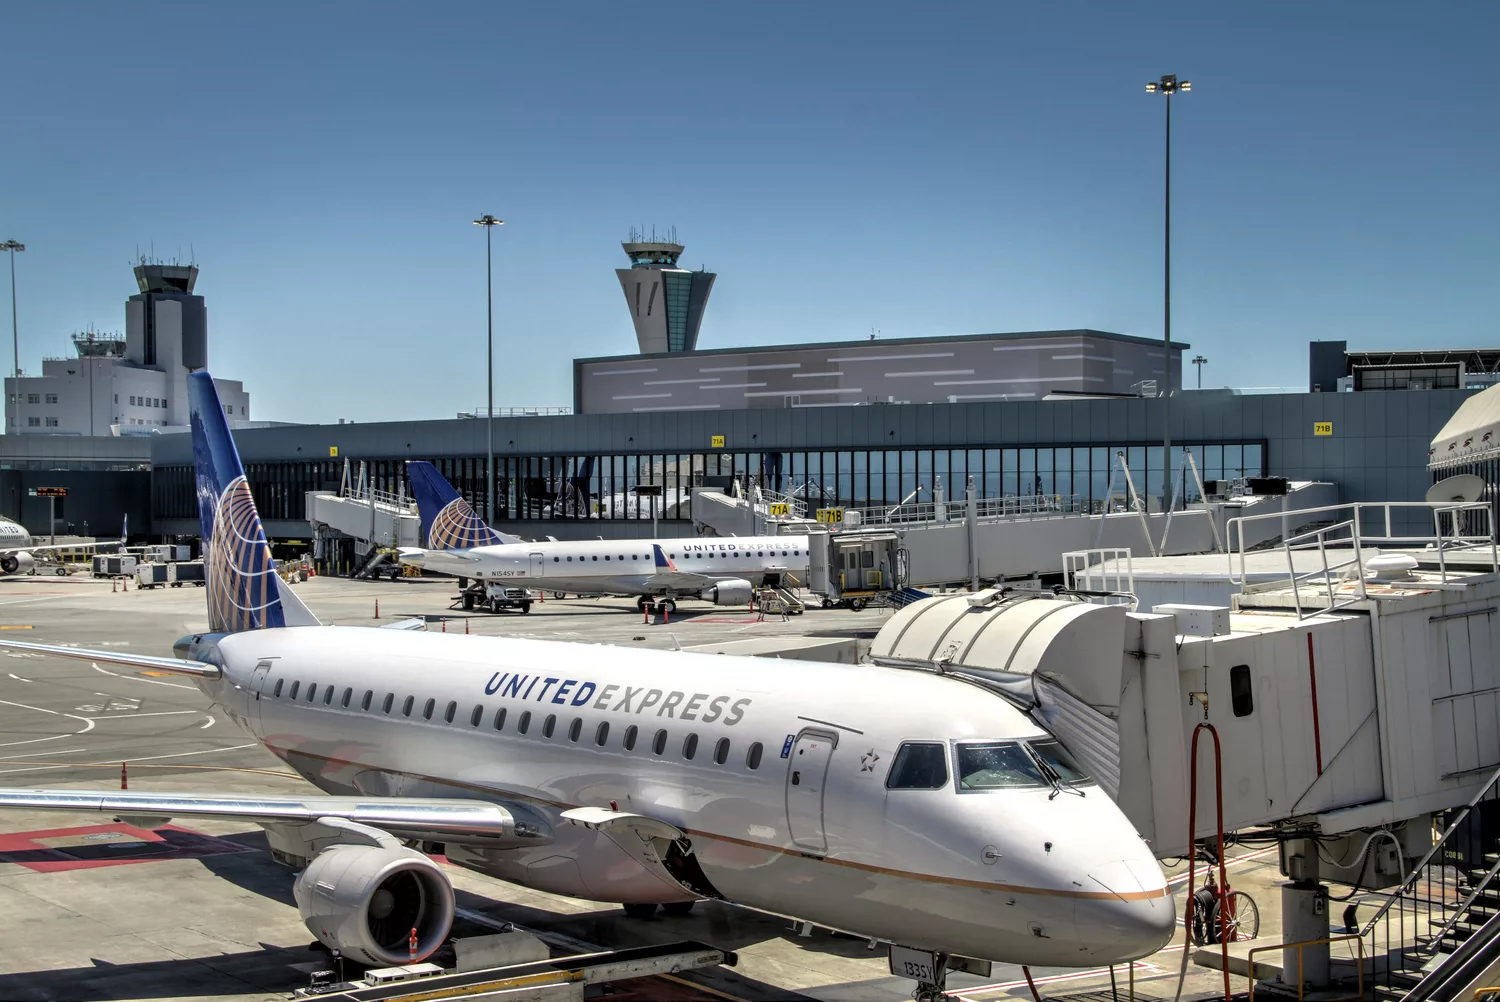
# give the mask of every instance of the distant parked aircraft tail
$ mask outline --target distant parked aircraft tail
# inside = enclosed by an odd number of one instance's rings
[[[423,461],[408,461],[407,467],[427,548],[435,550],[457,550],[519,541],[517,537],[507,537],[489,527],[484,521],[431,463]]]

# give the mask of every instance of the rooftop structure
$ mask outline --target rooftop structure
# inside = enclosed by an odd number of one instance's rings
[[[641,353],[692,352],[696,348],[703,312],[717,274],[678,268],[678,261],[685,248],[677,242],[675,228],[668,231],[665,239],[658,240],[654,229],[648,240],[645,231],[632,229],[622,246],[632,266],[616,270],[632,319]]]
[[[1310,389],[1314,391],[1347,391],[1474,388],[1500,383],[1500,348],[1420,349],[1349,351],[1346,341],[1315,341],[1310,343]]]

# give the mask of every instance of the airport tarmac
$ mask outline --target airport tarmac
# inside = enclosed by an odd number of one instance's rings
[[[215,999],[230,1002],[284,998],[328,961],[314,951],[291,896],[292,872],[271,862],[261,830],[244,824],[196,822],[141,832],[103,816],[0,811],[0,1000]],[[180,678],[8,651],[0,653],[0,786],[118,789],[125,763],[130,789],[167,792],[292,793],[312,788],[211,708],[202,693]],[[909,999],[914,983],[888,975],[884,950],[857,940],[716,902],[701,902],[688,918],[628,919],[615,904],[580,901],[535,892],[450,867],[461,913],[454,935],[478,935],[510,922],[543,935],[557,955],[695,939],[738,952],[739,966],[622,984],[619,999],[869,1002]],[[548,599],[528,613],[472,614],[449,611],[452,580],[353,581],[318,577],[295,588],[325,623],[376,626],[407,617],[424,617],[431,629],[665,648],[779,635],[852,636],[865,647],[891,611],[810,610],[800,618],[760,620],[751,612],[686,601],[670,623],[645,624],[630,599]],[[206,627],[201,589],[112,590],[110,581],[85,578],[0,578],[0,629],[15,639],[166,655],[177,637]],[[1260,902],[1262,942],[1274,944],[1279,912],[1275,849],[1230,850],[1232,883]],[[1033,969],[1039,990],[1050,999],[1103,1002],[1112,998],[1110,970]],[[951,974],[948,991],[969,1002],[1031,997],[1020,967],[997,964],[988,979]],[[1174,997],[1183,951],[1181,939],[1134,967],[1136,997],[1151,1002]],[[1222,996],[1220,972],[1189,964],[1182,998]],[[1113,971],[1120,1000],[1128,998],[1128,971]]]

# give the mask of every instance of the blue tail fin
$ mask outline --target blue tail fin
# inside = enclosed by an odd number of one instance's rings
[[[275,574],[269,545],[211,376],[204,371],[188,375],[188,390],[195,465],[196,491],[199,503],[210,632],[234,632],[265,628],[318,624],[303,604],[285,588]]]
[[[408,461],[407,466],[427,548],[437,550],[453,550],[506,543],[507,539],[490,528],[432,464],[424,461]]]

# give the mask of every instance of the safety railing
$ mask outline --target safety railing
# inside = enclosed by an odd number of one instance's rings
[[[1253,1002],[1257,983],[1255,960],[1255,954],[1276,950],[1284,951],[1295,948],[1297,959],[1297,997],[1299,1001],[1304,998],[1305,986],[1303,958],[1305,948],[1352,941],[1357,944],[1358,958],[1356,962],[1357,980],[1357,991],[1354,995],[1332,996],[1319,991],[1318,996],[1319,1002],[1346,1002],[1364,997],[1364,977],[1365,959],[1363,939],[1357,933],[1321,939],[1275,944],[1252,948],[1247,955],[1247,969],[1249,982],[1248,999]],[[1283,984],[1287,984],[1287,972],[1283,969],[1281,980]]]
[[[1082,494],[1065,495],[1022,495],[976,500],[976,517],[982,519],[1025,519],[1091,513],[1090,500]],[[899,525],[938,522],[940,506],[945,520],[960,521],[965,518],[966,501],[963,497],[943,502],[918,502],[845,509],[844,522],[850,525]],[[857,513],[854,519],[850,519],[850,513]]]
[[[762,487],[760,492],[761,498],[761,504],[757,507],[765,507],[767,512],[778,518],[782,514],[800,518],[805,517],[808,507],[805,501],[791,496]],[[772,506],[785,504],[786,508],[784,512],[773,512]]]
[[[1362,941],[1368,939],[1372,983],[1390,988],[1400,972],[1416,978],[1427,957],[1423,947],[1435,948],[1491,882],[1494,874],[1461,898],[1465,875],[1458,869],[1474,855],[1477,841],[1466,822],[1480,804],[1500,797],[1500,769],[1495,770],[1464,806],[1454,813],[1426,853],[1357,933]],[[1496,847],[1479,845],[1478,860]],[[1353,912],[1346,912],[1346,926],[1354,926]]]

